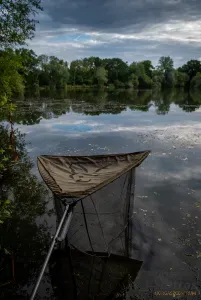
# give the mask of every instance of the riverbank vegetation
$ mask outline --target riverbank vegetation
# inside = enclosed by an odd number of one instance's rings
[[[18,0],[14,1],[10,0],[2,0],[0,3],[0,107],[7,115],[7,121],[10,121],[11,126],[11,130],[6,129],[4,125],[0,125],[0,210],[0,231],[1,235],[0,246],[0,265],[2,266],[4,259],[4,254],[9,251],[13,251],[11,244],[12,237],[8,243],[6,241],[6,236],[9,236],[7,232],[9,226],[14,218],[15,211],[15,205],[20,203],[16,203],[14,194],[13,194],[15,188],[10,186],[14,183],[13,177],[18,180],[18,184],[23,177],[16,176],[16,172],[22,164],[23,157],[21,150],[18,146],[16,134],[11,118],[12,112],[16,107],[12,102],[12,99],[16,96],[23,95],[27,80],[26,75],[27,70],[24,66],[24,62],[22,61],[22,57],[18,54],[17,50],[12,50],[17,46],[21,46],[25,44],[25,40],[33,38],[36,24],[35,15],[37,11],[42,10],[40,4],[40,0]],[[4,265],[0,271],[0,286],[5,285],[1,281],[2,277],[5,273]],[[28,177],[25,175],[24,180]]]
[[[201,90],[201,62],[197,60],[191,60],[178,69],[174,69],[174,65],[173,60],[169,57],[160,57],[158,66],[153,67],[151,61],[147,60],[139,62],[132,62],[130,65],[119,58],[108,58],[102,59],[98,57],[90,57],[73,61],[70,64],[67,62],[54,56],[41,55],[37,56],[34,51],[24,48],[19,48],[14,50],[9,48],[0,52],[0,68],[4,68],[4,75],[0,77],[0,81],[3,81],[9,95],[13,94],[15,96],[24,94],[24,91],[31,91],[37,96],[40,90],[49,89],[50,87],[54,90],[63,89],[79,89],[96,88],[119,89],[123,88],[142,89],[156,89],[160,90],[166,88],[171,88],[175,87],[184,89]]]
[[[12,117],[13,111],[18,110],[17,105],[12,100],[19,95],[23,95],[30,81],[35,82],[33,68],[33,59],[29,61],[30,55],[22,55],[31,52],[26,50],[18,50],[14,47],[24,46],[25,40],[33,38],[36,23],[35,14],[42,9],[40,5],[40,0],[0,0],[0,114],[4,113],[8,126],[3,121],[0,125],[0,238],[0,299],[14,299],[24,297],[29,297],[27,292],[32,284],[32,280],[36,280],[36,272],[38,265],[42,263],[43,255],[50,238],[47,224],[36,224],[36,218],[48,213],[46,197],[47,192],[42,183],[39,183],[37,177],[32,173],[33,163],[28,155],[24,137],[19,131],[15,129]]]

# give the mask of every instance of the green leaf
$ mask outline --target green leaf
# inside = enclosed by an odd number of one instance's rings
[[[11,203],[11,201],[7,199],[7,201],[6,199],[4,203],[7,205]]]
[[[11,253],[5,248],[4,247],[5,254],[10,255]]]

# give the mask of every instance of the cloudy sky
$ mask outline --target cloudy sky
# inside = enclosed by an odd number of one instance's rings
[[[42,0],[42,4],[44,11],[38,16],[39,24],[37,25],[35,38],[28,45],[38,54],[54,55],[69,62],[73,60],[90,56],[109,57],[119,57],[128,62],[144,60],[150,59],[156,66],[160,56],[171,56],[174,60],[176,68],[190,59],[201,59],[201,0],[55,0]]]

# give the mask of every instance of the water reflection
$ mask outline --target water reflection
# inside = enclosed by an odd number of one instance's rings
[[[10,257],[10,254],[5,255],[2,251],[0,261],[1,265],[0,272],[0,299],[16,299],[16,297],[24,296],[28,295],[29,288],[33,283],[37,274],[39,265],[43,260],[50,240],[49,233],[49,224],[40,221],[41,216],[52,212],[47,209],[47,193],[46,189],[31,172],[33,164],[28,156],[23,135],[19,131],[15,131],[15,137],[16,147],[19,158],[18,162],[10,169],[4,171],[1,177],[0,188],[0,201],[8,199],[12,200],[13,204],[11,211],[11,218],[0,225],[1,249],[6,249],[6,252],[12,253],[13,257],[12,267],[14,268],[14,274],[15,283],[12,282],[4,286],[4,283],[10,279],[5,276],[7,269],[10,268],[4,261],[8,261],[7,257]],[[8,127],[0,126],[0,149],[8,149],[10,144]]]
[[[22,101],[18,101],[18,107],[14,117],[14,121],[19,124],[28,125],[39,124],[42,118],[47,119],[56,118],[65,114],[71,111],[75,113],[79,113],[93,116],[103,114],[119,114],[129,108],[134,111],[137,110],[144,112],[148,112],[153,105],[156,114],[164,115],[169,113],[171,104],[174,104],[181,108],[186,112],[192,112],[198,110],[201,104],[201,97],[199,93],[191,92],[186,92],[182,90],[165,90],[161,92],[147,91],[122,90],[111,92],[104,90],[93,91],[87,90],[79,91],[65,91],[61,90],[53,93],[41,92],[41,98],[32,98],[30,97],[26,98]],[[7,119],[7,113],[2,111],[0,114],[0,120],[2,121]]]
[[[139,289],[139,298],[152,299],[148,291],[151,285],[155,290],[162,289],[166,290],[168,285],[171,290],[189,290],[193,283],[200,290],[201,284],[197,275],[201,269],[199,254],[201,250],[201,240],[200,179],[201,146],[200,135],[201,130],[200,117],[200,111],[201,98],[199,94],[185,92],[180,90],[170,90],[159,93],[148,91],[120,91],[109,92],[103,91],[69,91],[59,95],[52,93],[41,94],[40,98],[28,97],[23,100],[18,101],[18,109],[13,117],[15,124],[26,136],[27,148],[30,156],[36,161],[36,156],[43,154],[63,154],[78,155],[127,152],[151,149],[152,153],[139,169],[136,187],[135,217],[133,249],[136,255],[136,259],[144,262],[137,279],[135,291],[131,290],[127,295],[133,297]],[[6,112],[0,112],[0,120],[7,120]],[[44,245],[39,243],[38,247],[43,249]],[[14,224],[11,230],[17,231]],[[184,289],[184,283],[189,284]],[[26,257],[28,257],[28,250],[26,250]]]

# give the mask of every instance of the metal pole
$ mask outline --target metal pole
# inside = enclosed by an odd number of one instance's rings
[[[59,242],[63,241],[65,238],[69,228],[73,215],[73,211],[71,210],[68,215],[68,217],[65,222],[61,232],[57,239]]]
[[[68,212],[69,206],[68,204],[65,209],[64,213],[60,222],[58,228],[54,237],[52,243],[50,247],[44,263],[40,273],[37,280],[36,284],[31,296],[30,300],[34,300],[36,294],[41,281],[46,268],[51,255],[56,242],[62,226],[66,216]]]

